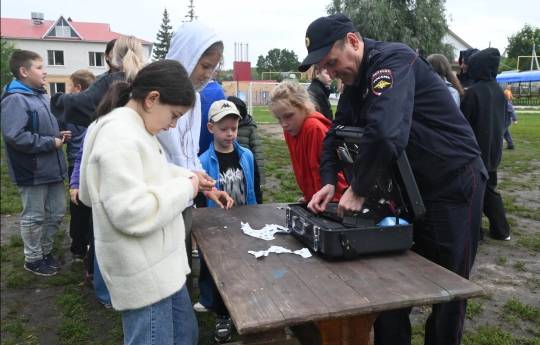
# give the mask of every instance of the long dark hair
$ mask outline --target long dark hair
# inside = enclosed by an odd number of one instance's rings
[[[427,60],[431,65],[435,72],[443,78],[446,78],[459,93],[460,97],[464,97],[464,90],[456,75],[452,70],[451,66],[448,60],[444,55],[440,54],[432,54],[427,57]]]
[[[114,109],[125,105],[131,99],[143,103],[147,95],[152,91],[158,91],[160,94],[160,102],[168,105],[193,106],[195,99],[195,92],[185,68],[178,62],[173,60],[161,60],[149,64],[140,70],[131,84],[122,80],[112,85],[98,107],[96,112],[97,118],[107,114]]]

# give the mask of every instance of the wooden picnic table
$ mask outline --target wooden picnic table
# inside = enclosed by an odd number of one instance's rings
[[[411,251],[407,252],[364,257],[347,261],[326,261],[315,255],[307,259],[291,254],[271,254],[267,257],[257,259],[247,251],[267,250],[272,244],[295,250],[305,247],[291,235],[277,233],[273,241],[266,241],[242,234],[241,222],[248,222],[253,229],[260,229],[266,224],[285,225],[285,204],[265,204],[263,205],[236,207],[228,211],[215,208],[195,209],[193,215],[193,233],[206,262],[239,334],[254,334],[315,321],[318,327],[322,344],[368,344],[371,327],[379,312],[394,309],[445,302],[483,295],[481,287],[433,263]]]

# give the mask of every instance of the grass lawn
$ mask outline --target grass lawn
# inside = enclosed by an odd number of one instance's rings
[[[274,116],[272,114],[267,106],[254,106],[253,109],[253,115],[257,123],[264,124],[268,123],[273,124],[277,124],[278,122]],[[332,109],[335,115],[336,108],[335,104],[332,108]]]
[[[23,270],[22,242],[17,232],[2,243],[0,250],[1,267],[0,282],[2,293],[1,344],[120,344],[123,335],[119,313],[105,309],[95,301],[92,290],[82,284],[82,264],[70,262],[68,230],[57,234],[55,254],[67,263],[58,276],[47,278],[37,277]],[[539,201],[528,203],[522,201],[524,194],[538,191],[540,184],[537,172],[540,167],[540,112],[519,113],[519,123],[511,128],[516,147],[514,151],[505,150],[500,170],[500,187],[512,226],[514,239],[511,243],[489,242],[484,244],[484,250],[493,249],[492,263],[497,267],[513,270],[515,277],[523,275],[529,277],[525,284],[535,297],[540,291],[540,279],[532,267],[537,267],[540,256],[540,233],[519,231],[517,224],[523,221],[537,224],[540,219]],[[537,303],[526,303],[518,293],[510,299],[499,300],[495,292],[486,298],[470,300],[468,313],[463,345],[540,345],[540,309]],[[264,137],[267,181],[264,191],[265,202],[293,202],[299,197],[300,193],[290,166],[288,150],[283,140]],[[0,212],[3,216],[2,224],[8,224],[21,209],[17,188],[8,179],[3,140],[0,164],[1,192]],[[212,344],[213,317],[208,314],[198,314],[201,339],[200,344]],[[258,123],[277,123],[266,107],[255,107],[254,115]],[[417,322],[413,327],[413,345],[422,345],[423,326]],[[527,260],[513,261],[513,253],[528,253]],[[499,252],[500,248],[511,249],[510,255]],[[489,322],[475,321],[490,317]],[[65,230],[70,219],[66,219],[64,226]],[[485,274],[481,270],[477,275]],[[197,300],[196,291],[193,300]]]
[[[263,124],[266,123],[278,123],[276,119],[272,114],[267,106],[254,106],[253,109],[253,115],[257,123]]]

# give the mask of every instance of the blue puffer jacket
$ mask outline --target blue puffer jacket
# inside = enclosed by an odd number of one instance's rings
[[[1,129],[6,148],[8,166],[10,176],[14,183],[20,186],[32,186],[63,181],[67,174],[65,159],[62,149],[56,149],[54,145],[54,138],[59,136],[59,128],[57,120],[50,111],[49,104],[49,99],[44,90],[30,88],[18,80],[14,80],[7,85],[1,101]]]
[[[243,147],[234,140],[234,147],[235,151],[239,156],[239,163],[242,169],[246,186],[247,195],[246,196],[246,205],[252,205],[257,204],[254,189],[254,160],[252,152],[248,149]],[[219,173],[220,171],[219,164],[214,146],[212,141],[209,147],[199,158],[202,166],[209,176],[213,178],[214,180],[219,181]],[[212,200],[208,200],[208,207],[218,207]],[[215,186],[221,190],[221,186],[217,185]]]

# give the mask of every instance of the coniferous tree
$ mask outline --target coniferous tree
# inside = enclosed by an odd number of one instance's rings
[[[164,59],[169,49],[170,43],[171,38],[173,34],[168,13],[166,8],[165,8],[161,25],[156,38],[158,42],[154,42],[153,57],[156,60]]]
[[[191,22],[195,19],[197,19],[197,17],[195,14],[195,9],[194,2],[195,1],[191,0],[189,2],[188,8],[188,12],[185,17],[186,18],[185,22]]]

